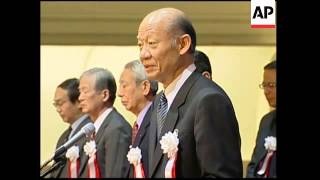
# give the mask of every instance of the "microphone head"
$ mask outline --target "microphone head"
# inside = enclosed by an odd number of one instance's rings
[[[95,131],[95,127],[93,123],[89,123],[87,124],[84,126],[83,126],[81,130],[87,135],[85,136],[89,136]]]

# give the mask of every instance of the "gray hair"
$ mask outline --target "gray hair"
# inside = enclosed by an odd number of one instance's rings
[[[148,80],[146,72],[144,67],[142,63],[138,60],[135,60],[130,62],[125,65],[125,69],[129,69],[130,70],[134,73],[135,77],[136,84],[138,84],[145,80]],[[149,80],[150,84],[150,89],[153,96],[156,95],[158,88],[158,82],[153,80]]]
[[[106,69],[102,68],[93,68],[86,71],[81,75],[80,79],[84,76],[89,76],[94,75],[95,77],[95,90],[100,91],[107,89],[109,90],[110,98],[110,102],[113,104],[115,100],[116,96],[116,92],[117,88],[116,83],[114,77],[110,71]]]

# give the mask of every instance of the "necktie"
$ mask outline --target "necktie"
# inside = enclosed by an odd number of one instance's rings
[[[160,97],[160,102],[158,106],[157,112],[158,118],[157,116],[158,130],[158,139],[159,137],[164,124],[165,118],[167,114],[168,105],[167,100],[164,93],[162,93]]]
[[[70,125],[67,131],[67,135],[65,141],[68,141],[71,137],[71,135],[72,129]]]
[[[132,144],[133,144],[135,139],[138,132],[138,125],[136,121],[135,120],[132,130]]]

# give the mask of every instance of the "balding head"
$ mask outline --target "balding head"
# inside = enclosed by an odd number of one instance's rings
[[[144,23],[150,24],[161,23],[166,23],[174,21],[176,18],[181,16],[185,17],[185,14],[181,11],[177,9],[171,8],[164,8],[160,9],[153,11],[147,15],[146,15],[141,24]]]

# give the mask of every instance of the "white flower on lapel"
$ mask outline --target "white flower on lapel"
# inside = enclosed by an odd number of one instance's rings
[[[88,142],[84,145],[84,151],[86,154],[87,155],[90,157],[94,155],[96,151],[96,144],[94,140],[92,140]]]
[[[163,136],[162,137],[160,141],[161,146],[161,150],[162,148],[164,154],[167,153],[169,159],[175,155],[178,151],[178,146],[179,142],[178,135],[178,130],[176,130],[172,133],[173,132],[168,132]]]
[[[265,142],[264,145],[267,151],[276,151],[276,137],[271,136],[267,136],[269,137],[265,138]]]
[[[72,146],[72,147],[68,149],[65,156],[72,162],[76,161],[79,156],[79,147],[77,146]]]
[[[136,166],[141,162],[142,155],[141,154],[141,149],[139,147],[133,148],[131,147],[133,146],[130,146],[130,150],[128,151],[127,158],[131,165],[132,164]]]

